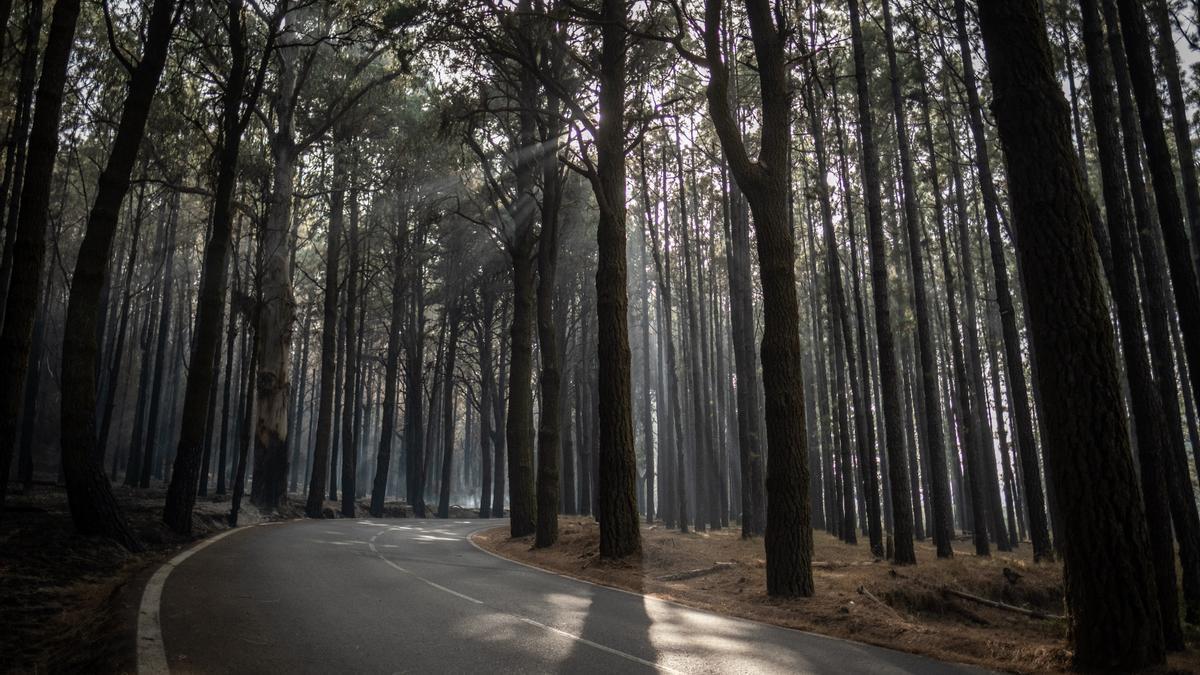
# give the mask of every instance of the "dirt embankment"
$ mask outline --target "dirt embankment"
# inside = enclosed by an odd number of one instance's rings
[[[984,558],[974,556],[970,541],[955,542],[956,557],[949,560],[937,560],[931,542],[917,542],[917,566],[898,567],[873,558],[865,541],[852,547],[822,532],[814,533],[814,573],[817,594],[812,598],[783,600],[768,597],[765,592],[765,563],[762,539],[742,540],[738,530],[683,534],[656,526],[642,527],[643,553],[621,562],[602,561],[598,556],[598,526],[589,518],[562,518],[559,543],[548,549],[532,549],[532,537],[510,539],[506,526],[475,534],[475,543],[502,556],[589,581],[641,593],[716,612],[998,670],[1024,673],[1062,671],[1069,667],[1070,655],[1065,640],[1065,623],[1057,617],[1063,613],[1062,569],[1058,564],[1034,564],[1029,546]],[[1200,658],[1194,646],[1186,653],[1171,656],[1170,667],[1177,672],[1200,672]],[[1008,607],[991,606],[980,599]]]

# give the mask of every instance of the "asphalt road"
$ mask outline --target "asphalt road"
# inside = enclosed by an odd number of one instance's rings
[[[162,591],[159,619],[167,664],[173,672],[232,673],[490,673],[513,672],[613,673],[647,672],[812,673],[961,673],[971,669],[880,648],[725,617],[553,575],[494,557],[473,547],[468,534],[501,521],[371,520],[328,520],[245,528],[196,552],[171,570]]]

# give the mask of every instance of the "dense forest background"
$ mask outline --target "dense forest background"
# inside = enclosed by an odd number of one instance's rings
[[[739,527],[744,537],[764,536],[769,594],[811,596],[812,529],[823,530],[900,564],[918,563],[913,542],[928,540],[947,558],[956,536],[970,536],[977,556],[1029,546],[1039,562],[1064,561],[1075,656],[1081,665],[1138,667],[1184,645],[1184,625],[1200,623],[1200,519],[1195,498],[1200,384],[1200,190],[1195,157],[1200,7],[1180,0],[850,0],[843,2],[540,0],[411,3],[376,0],[0,0],[0,217],[5,235],[0,273],[0,495],[65,482],[76,528],[139,548],[110,484],[165,491],[164,522],[189,534],[196,500],[229,494],[234,523],[243,498],[265,511],[301,504],[309,517],[381,513],[399,499],[417,516],[447,517],[455,506],[511,520],[511,533],[553,546],[560,513],[599,519],[601,556],[622,558],[639,550],[639,520],[688,531]]]

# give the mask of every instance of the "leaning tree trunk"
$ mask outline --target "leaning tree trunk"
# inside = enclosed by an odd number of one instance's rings
[[[15,225],[14,255],[7,297],[2,299],[8,309],[0,336],[0,425],[0,515],[4,505],[31,345],[31,337],[41,288],[50,187],[58,146],[58,134],[68,65],[80,8],[80,0],[59,0],[55,3],[45,49],[28,143],[29,157],[25,167],[25,180],[21,193],[22,209]]]
[[[1171,530],[1172,517],[1167,494],[1167,464],[1163,461],[1173,451],[1163,401],[1156,386],[1147,350],[1134,256],[1135,243],[1126,176],[1122,162],[1116,110],[1112,93],[1112,71],[1105,52],[1100,12],[1096,0],[1082,0],[1085,47],[1087,51],[1089,78],[1109,237],[1112,246],[1110,284],[1116,306],[1119,332],[1130,393],[1130,403],[1139,458],[1142,497],[1145,507],[1165,641],[1168,649],[1183,649],[1183,636],[1179,616],[1174,543]],[[1092,223],[1100,229],[1103,223]]]
[[[1147,22],[1141,3],[1127,0],[1115,0],[1120,19],[1120,27],[1109,26],[1110,30],[1119,30],[1123,39],[1128,66],[1141,124],[1141,130],[1151,176],[1160,224],[1162,231],[1186,357],[1194,395],[1200,396],[1200,326],[1200,292],[1181,206],[1170,148],[1166,137],[1153,61],[1151,57]]]
[[[96,403],[97,324],[102,310],[99,304],[121,204],[129,188],[130,177],[166,58],[176,19],[176,9],[174,0],[155,0],[146,28],[146,44],[141,59],[131,73],[124,106],[109,158],[100,180],[76,262],[64,324],[61,399],[62,458],[72,516],[77,528],[84,533],[103,533],[117,538],[128,546],[137,544],[112,495],[108,479],[94,459],[94,449],[97,442]]]
[[[1115,337],[1109,315],[1079,165],[1071,145],[1069,112],[1054,70],[1038,0],[983,0],[978,11],[993,86],[996,120],[1007,163],[1018,255],[1028,288],[1030,337],[1036,360],[1056,367],[1039,369],[1038,378],[1045,419],[1047,465],[1064,522],[1062,533],[1069,628],[1078,668],[1133,670],[1163,662],[1164,653],[1144,514],[1135,477],[1116,361]]]
[[[904,420],[902,416],[891,311],[880,193],[879,158],[875,144],[868,78],[868,67],[859,16],[858,0],[849,0],[858,100],[858,112],[863,159],[863,176],[866,199],[868,241],[871,263],[873,300],[885,429],[885,443],[888,462],[888,482],[891,488],[891,507],[894,545],[893,560],[898,564],[911,564],[916,562],[912,539],[913,518],[904,450]]]

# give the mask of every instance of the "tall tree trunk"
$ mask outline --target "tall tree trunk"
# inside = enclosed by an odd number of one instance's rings
[[[918,204],[917,187],[909,138],[909,131],[894,41],[894,32],[889,0],[883,0],[883,11],[893,107],[895,118],[905,214],[905,225],[913,285],[914,312],[916,316],[916,341],[921,387],[926,404],[919,420],[920,443],[927,452],[930,471],[934,520],[930,525],[938,557],[951,557],[953,532],[949,480],[946,467],[937,365],[929,316],[929,295],[926,289],[922,247],[924,232]]]
[[[1191,127],[1182,85],[1178,53],[1175,47],[1175,37],[1166,0],[1154,0],[1143,5],[1150,12],[1157,38],[1155,43],[1158,60],[1167,89],[1173,137],[1179,166],[1189,231],[1191,235],[1193,259],[1197,268],[1200,268],[1200,198],[1200,183],[1198,179],[1191,133]]]
[[[348,266],[345,279],[346,297],[344,307],[344,320],[345,342],[342,422],[341,435],[342,440],[341,459],[341,514],[351,519],[355,514],[355,482],[357,469],[358,437],[356,433],[356,416],[358,392],[363,373],[359,361],[359,332],[361,328],[358,315],[360,299],[358,286],[360,262],[357,209],[358,192],[353,186],[350,191],[350,215],[346,241],[348,252]],[[356,185],[358,157],[354,157],[349,178],[351,186]],[[346,141],[348,150],[354,146],[355,140],[351,138]]]
[[[555,301],[557,257],[559,245],[559,216],[562,188],[558,165],[556,136],[543,142],[544,157],[540,160],[542,176],[541,232],[539,237],[537,257],[538,280],[536,291],[536,316],[539,348],[541,359],[539,414],[537,434],[536,502],[536,527],[535,548],[554,545],[558,537],[558,517],[560,502],[559,463],[560,455],[560,411],[562,384],[561,364],[555,318]]]
[[[1163,662],[1163,645],[1143,508],[1139,499],[1116,366],[1115,338],[1107,310],[1099,264],[1078,163],[1071,146],[1068,108],[1052,68],[1050,52],[1038,0],[984,0],[979,7],[980,23],[995,95],[994,110],[1007,165],[1018,253],[1028,287],[1037,291],[1029,294],[1029,328],[1036,360],[1056,365],[1038,372],[1047,434],[1046,459],[1064,524],[1062,531],[1069,629],[1078,667],[1129,670]]]
[[[1001,318],[1007,380],[1012,399],[1017,445],[1024,477],[1031,538],[1036,560],[1053,560],[1053,555],[1041,489],[1041,473],[1021,352],[1020,341],[1009,282],[1006,260],[1000,236],[999,203],[995,190],[990,164],[980,102],[965,17],[965,0],[955,0],[955,14],[963,73],[963,82],[967,95],[970,126],[975,145],[975,156],[984,203],[984,211],[995,282],[995,290]],[[996,532],[995,536],[1000,550],[1006,550],[1006,533]],[[984,460],[995,456],[985,444]],[[993,493],[996,485],[992,480],[991,484]],[[994,494],[991,501],[999,502]]]
[[[160,295],[159,317],[153,366],[154,377],[151,389],[147,418],[146,439],[142,456],[142,467],[139,473],[139,487],[148,489],[151,471],[154,464],[159,426],[159,413],[162,401],[168,345],[171,332],[171,316],[175,251],[179,213],[178,195],[175,195],[170,206],[170,214],[167,218],[167,232],[164,249],[162,288]]]
[[[332,189],[330,195],[330,211],[326,245],[321,357],[319,398],[313,455],[313,464],[306,501],[306,515],[310,518],[322,518],[330,463],[330,447],[333,442],[334,396],[337,385],[336,368],[337,362],[339,273],[346,179],[345,159],[343,149],[335,146],[333,157]]]
[[[58,147],[58,135],[68,64],[80,8],[80,0],[59,0],[55,3],[45,49],[28,143],[29,159],[24,168],[25,181],[21,191],[22,209],[15,225],[15,239],[11,245],[14,261],[5,302],[6,314],[0,337],[0,383],[0,468],[0,516],[3,511],[31,345],[31,338],[41,287],[51,179]],[[116,519],[110,519],[103,531],[112,531],[123,537],[128,536],[128,528],[110,526]],[[92,478],[101,485],[106,481],[100,481],[93,473]]]
[[[962,328],[958,312],[955,275],[949,259],[950,242],[946,225],[945,206],[942,195],[938,167],[937,154],[934,150],[935,139],[930,110],[930,96],[922,79],[922,90],[920,98],[923,128],[928,141],[930,179],[933,189],[935,218],[937,222],[941,264],[945,288],[950,339],[951,367],[956,388],[958,406],[957,415],[949,413],[956,426],[966,452],[973,455],[979,441],[980,428],[971,414],[971,390],[964,362]],[[983,553],[988,553],[986,530],[982,535]],[[959,466],[956,452],[950,459],[954,466]],[[957,480],[957,489],[962,489],[961,475]],[[982,541],[977,533],[976,541],[977,545]],[[931,467],[936,460],[931,456],[930,461]],[[974,325],[968,325],[969,329],[974,332]],[[952,441],[955,434],[949,434]],[[957,449],[956,445],[952,443],[951,447]],[[935,503],[935,510],[940,507]]]
[[[491,518],[493,471],[493,450],[492,446],[493,434],[492,424],[493,391],[495,384],[493,356],[493,333],[495,306],[495,296],[490,285],[485,281],[480,286],[480,314],[477,326],[477,350],[480,372],[480,421],[481,491],[479,517],[484,518]]]
[[[1119,26],[1109,25],[1110,32],[1119,31],[1122,37],[1154,191],[1159,221],[1166,248],[1166,253],[1187,360],[1188,371],[1193,374],[1191,383],[1194,395],[1200,394],[1200,378],[1193,375],[1200,372],[1200,292],[1183,215],[1158,95],[1157,81],[1150,49],[1147,20],[1141,3],[1124,0],[1109,0],[1115,2],[1119,15]]]
[[[73,520],[80,531],[86,533],[104,533],[136,548],[137,544],[112,495],[107,477],[93,459],[98,438],[95,415],[97,346],[97,323],[102,309],[99,304],[121,204],[129,188],[130,177],[165,62],[177,15],[174,0],[155,0],[147,23],[145,45],[141,59],[131,71],[124,105],[110,155],[103,171],[76,261],[64,324],[61,407],[63,463]],[[143,481],[147,468],[148,451],[143,458]]]
[[[0,190],[0,221],[6,222],[3,253],[0,259],[0,326],[4,325],[16,251],[15,242],[19,229],[20,207],[24,189],[28,152],[39,149],[28,144],[34,99],[34,90],[37,80],[38,49],[43,21],[43,1],[29,0],[26,4],[24,39],[25,44],[20,63],[15,102],[16,108],[11,123],[6,151],[3,183]],[[3,41],[7,26],[7,21],[0,23],[0,41]]]
[[[493,501],[490,515],[495,518],[502,518],[504,514],[506,464],[506,441],[505,396],[501,393],[507,390],[508,368],[505,359],[511,360],[508,347],[502,334],[500,344],[498,364],[495,370],[499,373],[497,386],[493,390],[493,440],[494,450],[493,473]],[[504,302],[499,325],[504,325],[508,322],[509,304]]]
[[[866,336],[866,316],[858,264],[858,248],[850,183],[845,135],[842,122],[835,78],[831,77],[832,108],[837,138],[844,215],[848,228],[847,236],[850,244],[851,262],[850,274],[853,286],[856,340],[847,351],[857,353],[856,366],[851,372],[851,383],[862,392],[855,399],[856,416],[862,413],[855,432],[865,441],[858,447],[858,463],[861,486],[859,493],[865,507],[866,527],[873,556],[883,558],[885,553],[883,540],[876,440],[876,424],[872,403],[874,392],[870,376],[872,369]]]
[[[443,424],[443,450],[439,491],[438,518],[449,518],[454,443],[455,397],[455,366],[461,323],[460,317],[461,309],[458,305],[458,299],[452,299],[447,310],[447,320],[449,324],[444,371],[442,412]]]
[[[1113,278],[1109,281],[1117,305],[1120,334],[1130,388],[1136,443],[1141,463],[1142,494],[1146,509],[1167,647],[1178,648],[1183,640],[1178,620],[1174,552],[1169,523],[1174,522],[1178,535],[1188,621],[1195,624],[1198,612],[1195,515],[1195,500],[1184,495],[1190,491],[1178,414],[1178,390],[1176,386],[1169,320],[1170,297],[1145,195],[1128,87],[1124,87],[1126,113],[1132,136],[1125,147],[1136,153],[1138,176],[1133,180],[1142,186],[1142,192],[1132,198],[1121,147],[1120,114],[1114,94],[1114,56],[1121,69],[1127,68],[1120,42],[1111,44],[1113,51],[1106,50],[1102,14],[1098,0],[1083,0],[1081,6],[1091,94],[1113,263]],[[1145,285],[1145,333],[1139,297],[1138,234],[1143,231],[1141,263]],[[1182,468],[1171,461],[1172,456],[1182,458]],[[1146,358],[1147,335],[1151,359]]]
[[[234,0],[229,6],[228,33],[231,55],[229,75],[224,88],[220,144],[217,151],[217,176],[209,241],[205,247],[202,272],[195,319],[195,331],[189,364],[182,423],[163,520],[176,532],[190,533],[192,513],[202,457],[203,427],[208,395],[214,375],[211,366],[214,354],[219,348],[224,318],[223,303],[227,281],[226,264],[231,236],[232,200],[235,188],[242,135],[249,121],[243,107],[253,109],[258,92],[257,86],[249,93],[244,91],[246,83],[246,50],[242,22],[242,0]]]
[[[631,382],[627,319],[625,182],[626,174],[624,109],[625,105],[627,36],[624,27],[627,9],[623,0],[603,0],[600,10],[601,26],[601,48],[599,56],[599,120],[596,137],[597,160],[592,182],[600,212],[597,233],[598,259],[596,278],[598,329],[599,456],[598,461],[598,517],[600,521],[600,555],[605,558],[621,558],[642,550],[636,495],[637,473],[631,404]]]
[[[291,237],[294,167],[298,153],[294,137],[293,122],[297,82],[295,46],[291,44],[293,33],[284,25],[284,41],[278,48],[280,68],[275,99],[273,105],[277,127],[269,140],[269,149],[273,163],[270,202],[261,235],[263,273],[261,279],[262,304],[258,309],[256,332],[257,363],[254,447],[254,479],[251,488],[251,502],[267,512],[280,506],[287,500],[288,448],[288,404],[291,393],[291,355],[296,309],[291,280]]]
[[[376,459],[376,465],[369,512],[372,517],[382,517],[390,470],[393,440],[396,424],[397,391],[402,323],[404,319],[405,295],[407,281],[404,275],[405,267],[405,245],[408,235],[407,220],[405,220],[393,242],[393,283],[391,291],[391,309],[387,335],[381,434]],[[485,366],[481,355],[481,369]],[[480,517],[487,517],[482,512]]]
[[[891,490],[891,506],[894,545],[893,560],[898,564],[911,564],[916,562],[912,541],[913,516],[909,493],[908,476],[904,457],[903,420],[901,409],[898,374],[890,307],[890,298],[880,197],[879,159],[874,138],[874,124],[869,95],[868,68],[859,17],[858,0],[849,1],[858,97],[858,113],[863,159],[863,178],[866,197],[868,242],[870,254],[876,333],[885,428],[885,444],[888,462],[888,480]]]
[[[730,169],[748,200],[756,229],[764,307],[764,331],[761,346],[769,454],[767,465],[767,519],[765,540],[767,593],[776,596],[811,596],[814,591],[811,567],[812,541],[803,386],[799,332],[799,314],[794,265],[794,240],[788,215],[790,124],[790,96],[786,68],[784,26],[777,26],[770,3],[765,0],[747,0],[747,10],[757,64],[762,108],[762,133],[757,161],[749,157],[734,115],[729,106],[729,79],[727,67],[721,55],[720,32],[722,1],[708,0],[705,5],[704,46],[711,70],[707,90],[708,107]]]

